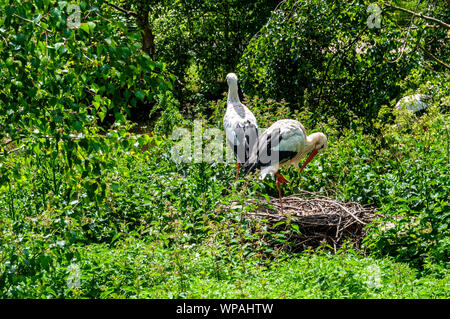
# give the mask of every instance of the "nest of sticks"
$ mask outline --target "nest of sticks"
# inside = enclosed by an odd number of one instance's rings
[[[252,200],[248,203],[257,208],[251,209],[245,217],[255,220],[260,226],[265,225],[271,242],[277,246],[281,246],[290,251],[301,251],[310,247],[314,248],[326,244],[334,248],[335,253],[342,243],[349,240],[353,242],[355,248],[360,250],[362,240],[365,236],[368,229],[367,225],[377,216],[375,208],[362,205],[356,202],[340,202],[330,198],[326,195],[303,191],[299,194],[283,197],[283,214],[278,198],[270,198],[269,202],[265,199],[261,201]],[[284,231],[287,238],[278,241],[278,236],[270,236]]]

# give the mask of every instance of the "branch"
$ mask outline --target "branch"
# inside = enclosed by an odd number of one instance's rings
[[[428,16],[424,15],[421,13],[416,13],[407,9],[395,6],[396,5],[386,4],[386,7],[391,8],[395,10],[401,11],[426,20],[434,22],[443,27],[450,30],[450,25],[438,19]]]
[[[14,153],[23,149],[26,145],[22,145],[22,146],[9,151],[7,151],[7,153],[8,155],[12,153]]]
[[[0,36],[3,40],[5,42],[6,46],[9,46],[7,39],[2,35],[0,33]]]
[[[131,16],[136,17],[138,16],[138,14],[132,11],[129,11],[116,5],[111,3],[107,1],[103,2],[115,9],[121,12]]]
[[[450,69],[450,65],[447,64],[439,59],[426,49],[424,47],[420,46],[419,47],[420,49],[429,56],[436,62],[448,69]]]
[[[325,82],[327,82],[329,78],[328,72],[331,65],[336,57],[340,54],[348,51],[360,38],[363,33],[367,30],[368,26],[366,25],[356,36],[349,44],[342,48],[338,48],[336,51],[329,60],[322,80],[318,101],[319,104],[322,98],[323,89]]]
[[[256,38],[263,28],[264,28],[269,24],[270,20],[270,17],[265,24],[256,32],[248,42],[249,43],[255,38]],[[275,8],[273,11],[272,9],[272,13],[274,13],[288,0],[282,0]]]
[[[13,16],[14,16],[22,20],[27,22],[32,23],[43,29],[47,32],[51,33],[52,31],[48,29],[43,27],[43,26],[38,23],[36,23],[33,21],[20,16],[14,13]]]
[[[413,15],[411,16],[410,23],[408,28],[406,37],[401,49],[399,56],[393,61],[387,61],[390,63],[395,63],[399,61],[403,55],[405,51],[409,37],[411,29],[412,26],[414,22],[414,18],[416,17],[417,11],[420,4],[421,0],[419,0],[416,5],[415,11]]]

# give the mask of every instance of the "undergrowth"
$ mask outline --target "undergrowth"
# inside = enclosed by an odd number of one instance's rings
[[[348,247],[333,257],[326,248],[316,254],[310,250],[298,255],[290,255],[268,244],[267,233],[243,217],[246,212],[239,208],[225,211],[221,208],[235,200],[245,205],[246,199],[276,194],[275,182],[269,178],[264,181],[253,179],[245,189],[242,182],[233,183],[234,165],[223,163],[175,164],[170,157],[170,150],[174,143],[171,139],[155,135],[131,140],[135,143],[131,151],[118,151],[106,160],[111,169],[102,175],[106,187],[103,200],[78,190],[79,197],[68,202],[65,197],[53,192],[51,179],[47,188],[42,183],[39,166],[42,162],[24,161],[19,176],[10,184],[1,188],[0,201],[1,208],[0,295],[4,297],[98,297],[102,298],[129,297],[238,297],[391,298],[448,297],[448,202],[448,145],[442,142],[442,134],[449,134],[445,116],[433,107],[425,116],[406,122],[405,115],[400,113],[392,124],[380,125],[380,135],[364,134],[360,131],[334,131],[330,123],[318,123],[315,130],[322,130],[330,137],[329,149],[317,159],[300,175],[293,169],[282,172],[293,182],[283,187],[284,196],[302,189],[313,191],[332,190],[336,199],[357,201],[375,206],[383,216],[371,230],[365,241],[366,257]],[[78,273],[80,285],[73,287],[68,284],[74,271]],[[64,195],[66,181],[56,172],[59,188]],[[285,109],[286,115],[307,119],[307,113],[292,115]],[[18,152],[11,160],[15,161],[22,156]],[[287,240],[282,232],[278,240]],[[378,277],[369,277],[374,270]]]

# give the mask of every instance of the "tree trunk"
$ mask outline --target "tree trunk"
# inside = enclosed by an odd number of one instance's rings
[[[137,12],[127,10],[108,1],[105,1],[106,4],[127,15],[135,17],[138,26],[141,30],[142,41],[143,51],[147,53],[150,57],[154,57],[155,50],[154,45],[154,35],[150,27],[149,20],[149,9],[146,5],[142,3],[138,3],[137,8]]]
[[[149,20],[148,15],[149,17],[149,11],[147,10],[140,10],[137,17],[137,21],[138,25],[141,30],[142,42],[143,47],[143,51],[147,53],[150,57],[154,57],[155,50],[154,45],[154,35],[150,27]],[[142,9],[144,8],[140,8],[138,9]]]

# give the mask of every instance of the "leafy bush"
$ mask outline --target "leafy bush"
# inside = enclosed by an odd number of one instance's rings
[[[398,256],[400,260],[407,260],[413,264],[419,264],[423,266],[424,262],[432,262],[448,266],[448,259],[450,255],[449,235],[450,211],[447,199],[448,195],[450,176],[448,170],[448,145],[442,144],[442,138],[448,134],[448,115],[440,115],[437,108],[430,108],[427,115],[419,119],[407,112],[397,112],[397,125],[387,126],[384,136],[390,147],[390,154],[384,154],[394,159],[384,167],[389,171],[385,173],[386,194],[382,200],[383,206],[381,212],[389,216],[386,220],[392,222],[394,217],[396,226],[385,231],[374,233],[371,239],[378,251],[391,253]]]
[[[234,71],[243,51],[252,37],[265,22],[270,13],[280,1],[276,0],[240,1],[223,1],[211,0],[203,1],[189,0],[187,1],[163,1],[157,9],[152,10],[151,16],[151,22],[155,38],[156,56],[165,61],[170,61],[169,66],[182,85],[177,87],[180,92],[185,91],[183,95],[185,101],[192,101],[199,102],[198,97],[191,93],[188,85],[194,85],[193,91],[208,99],[218,97],[224,88],[225,74]],[[193,67],[196,69],[196,78],[189,78],[188,70]]]
[[[348,130],[339,133],[328,124],[320,123],[312,131],[322,131],[329,137],[329,148],[311,163],[299,177],[297,169],[291,169],[281,171],[292,182],[283,186],[283,196],[296,193],[299,188],[311,191],[329,191],[341,200],[351,200],[379,207],[379,213],[383,215],[382,226],[373,228],[371,237],[367,238],[366,244],[369,249],[380,254],[391,254],[403,261],[407,261],[416,266],[424,267],[426,263],[433,262],[443,266],[447,265],[450,249],[448,241],[449,209],[447,198],[450,177],[448,171],[448,145],[442,142],[448,132],[447,115],[440,114],[437,104],[430,107],[425,115],[418,117],[407,111],[394,110],[397,117],[393,124],[375,124],[382,133],[378,135],[363,134],[362,126],[356,131]],[[271,179],[266,179],[263,183],[263,192],[276,196],[275,182]],[[386,230],[386,224],[395,226]]]
[[[2,284],[8,279],[22,281],[49,269],[53,262],[48,255],[54,252],[59,260],[72,251],[70,247],[81,243],[110,241],[121,228],[110,215],[114,211],[110,199],[117,186],[113,181],[119,167],[118,160],[133,151],[134,144],[145,144],[149,137],[130,138],[126,116],[131,108],[142,102],[151,105],[160,103],[171,87],[170,78],[163,63],[155,62],[140,51],[136,33],[128,33],[125,24],[119,21],[111,23],[109,13],[94,2],[80,2],[81,17],[78,26],[72,27],[68,24],[71,12],[64,1],[4,1],[0,2],[3,9],[0,20],[0,139],[2,143],[0,147],[0,215],[2,220],[1,261],[5,263],[0,276]]]
[[[361,90],[336,86],[338,95],[327,116],[317,116],[317,86],[306,86],[298,96],[303,98],[301,110],[295,100],[267,99],[272,86],[256,87],[256,94],[243,100],[254,112],[261,127],[267,127],[279,118],[296,118],[304,124],[308,132],[323,131],[329,138],[329,148],[309,165],[301,175],[294,169],[282,171],[292,182],[282,187],[284,195],[295,193],[300,189],[334,191],[338,200],[353,200],[377,206],[383,217],[371,229],[365,244],[370,256],[361,256],[348,247],[332,256],[324,249],[290,256],[266,243],[267,230],[245,218],[248,198],[277,196],[274,180],[270,179],[234,183],[234,165],[221,163],[174,163],[171,158],[172,141],[166,137],[175,126],[195,127],[192,122],[182,118],[180,105],[172,93],[172,78],[163,62],[155,62],[143,51],[140,35],[112,8],[100,2],[81,1],[82,20],[78,28],[69,29],[66,18],[69,3],[62,1],[0,1],[3,8],[0,24],[0,296],[5,298],[226,297],[321,297],[325,298],[398,297],[447,297],[449,241],[448,172],[448,118],[444,107],[449,105],[448,75],[427,73],[419,64],[401,76],[385,73],[376,76],[376,84],[364,82]],[[321,46],[338,43],[329,29],[313,30],[301,19],[309,15],[319,22],[334,16],[339,36],[348,41],[355,31],[345,23],[363,24],[360,10],[340,3],[329,9],[321,2],[312,1],[309,7],[287,0],[276,15],[288,18],[286,8],[293,10],[289,30],[306,30],[300,35],[311,41],[315,32],[321,33]],[[342,130],[342,114],[336,107],[347,102],[373,86],[395,88],[397,93],[363,101],[375,106],[366,114],[358,107],[346,113],[347,128]],[[411,93],[433,93],[432,105],[420,116],[393,109],[398,92]],[[147,112],[160,115],[151,134],[131,134],[133,127],[127,120],[132,107],[148,105]],[[380,45],[367,54],[379,62],[355,62],[369,75],[380,67],[385,72],[410,65],[405,60],[392,67],[371,54],[392,48],[383,31],[374,31]],[[192,109],[202,113],[196,117],[211,127],[220,127],[227,100],[221,100],[195,105]],[[347,72],[343,83],[355,83],[352,73],[354,53],[349,53],[330,66],[301,69],[303,75],[312,70],[338,75]],[[197,59],[191,69],[193,77],[208,71],[201,66],[213,62]],[[338,78],[323,86],[323,96],[332,99],[331,91]],[[195,23],[205,22],[206,34],[215,20],[208,15]],[[423,33],[432,42],[441,40],[438,33]],[[304,54],[323,62],[321,56],[305,49]],[[205,11],[216,9],[222,14],[222,8],[208,2]],[[278,23],[272,19],[261,32],[265,33]],[[289,244],[286,233],[275,234],[280,241]],[[258,35],[253,42],[268,46]],[[228,9],[233,12],[238,3],[231,3]],[[325,50],[324,56],[331,59],[333,53]],[[222,72],[223,64],[210,72]]]
[[[155,104],[164,102],[171,84],[163,63],[153,61],[140,51],[136,33],[127,33],[126,25],[122,22],[110,23],[108,12],[99,7],[93,2],[80,2],[81,19],[78,26],[72,27],[67,24],[69,12],[67,2],[61,1],[14,2],[4,0],[1,5],[5,7],[0,24],[3,40],[0,44],[2,61],[0,77],[0,138],[8,147],[2,146],[1,186],[9,189],[8,207],[12,218],[16,217],[16,210],[34,210],[38,212],[52,207],[54,202],[64,201],[65,205],[82,202],[83,209],[94,209],[105,197],[110,187],[105,182],[105,175],[111,174],[115,161],[114,156],[129,149],[133,143],[128,137],[125,115],[139,103]],[[14,207],[22,204],[15,200],[16,196],[32,196],[37,204],[33,207]],[[108,114],[114,117],[107,121],[117,121],[112,129],[106,131],[97,125],[104,121]],[[26,181],[33,184],[32,188],[19,186]],[[132,45],[123,45],[130,40]]]
[[[410,70],[425,62],[420,51],[411,52],[407,58],[391,63],[398,58],[400,48],[401,33],[395,23],[396,21],[387,10],[382,12],[382,28],[367,28],[368,15],[367,10],[372,1],[341,2],[331,1],[297,1],[293,0],[284,2],[251,42],[245,51],[240,62],[239,73],[244,91],[251,96],[256,95],[277,100],[285,99],[293,109],[302,110],[306,104],[310,106],[316,120],[323,120],[329,116],[335,116],[340,126],[349,126],[353,114],[362,119],[367,129],[371,128],[372,119],[376,117],[381,106],[398,97],[401,92],[399,82],[410,74]],[[411,37],[420,42],[421,37],[428,37],[433,46],[445,39],[445,30],[436,27],[434,31],[426,27],[413,30]],[[433,14],[445,12],[448,8],[444,4],[432,6]],[[436,65],[437,70],[445,71],[442,66]],[[421,68],[421,74],[431,73]],[[421,20],[420,25],[427,23]]]
[[[238,251],[229,250],[223,245],[213,247],[193,245],[181,245],[175,250],[166,249],[163,243],[158,241],[148,241],[127,237],[114,247],[103,245],[91,245],[76,251],[71,261],[57,264],[48,271],[44,271],[37,276],[24,277],[22,282],[18,281],[10,283],[0,294],[4,297],[67,298],[280,298],[448,298],[449,294],[446,285],[448,281],[448,273],[442,279],[431,276],[418,277],[417,271],[401,263],[396,263],[387,258],[362,257],[348,251],[344,254],[331,255],[323,252],[308,253],[294,258],[280,260],[275,264],[262,264],[257,258],[251,257],[241,258]]]

